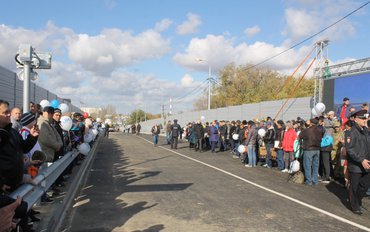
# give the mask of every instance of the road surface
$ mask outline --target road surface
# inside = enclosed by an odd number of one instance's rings
[[[275,169],[255,168],[245,168],[238,159],[233,159],[228,151],[214,154],[209,152],[199,153],[189,150],[186,143],[180,143],[178,150],[171,150],[161,137],[159,147],[154,147],[149,135],[130,135],[119,133],[111,133],[108,138],[103,138],[100,143],[87,180],[70,213],[70,223],[65,231],[95,231],[154,232],[158,231],[181,232],[198,232],[291,231],[357,231],[370,230],[370,213],[367,212],[361,216],[355,215],[349,210],[344,189],[336,183],[321,184],[316,188],[287,182],[288,174],[279,172]],[[370,208],[370,201],[366,199],[363,206]]]

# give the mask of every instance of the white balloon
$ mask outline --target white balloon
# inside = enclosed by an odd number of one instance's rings
[[[325,104],[321,103],[317,103],[315,107],[316,112],[319,113],[323,113],[324,112],[326,108]]]
[[[244,145],[239,145],[238,148],[238,152],[240,153],[244,153],[245,151],[246,150]]]
[[[205,120],[205,116],[201,116],[200,119],[203,123]]]
[[[239,134],[233,134],[232,136],[233,140],[238,140],[239,138]]]
[[[84,134],[84,141],[85,143],[89,143],[94,139],[92,134],[91,133],[88,133]]]
[[[311,112],[314,117],[322,115],[320,114],[322,113],[318,113],[315,108],[312,108]]]
[[[80,153],[84,155],[88,155],[88,154],[90,150],[91,149],[89,144],[87,143],[83,143],[79,145],[78,144],[77,148]]]
[[[63,103],[62,102],[59,106],[60,111],[61,109],[62,114],[68,113],[69,111],[69,106],[67,104]]]
[[[101,118],[97,118],[96,121],[97,122],[99,123],[103,121],[102,120]]]
[[[266,130],[262,128],[258,130],[258,134],[260,137],[264,137],[266,133]]]
[[[47,100],[45,99],[41,101],[40,104],[42,107],[43,108],[47,107],[45,106],[50,106],[50,102]]]
[[[62,116],[60,120],[60,124],[62,129],[66,131],[69,131],[72,127],[72,125],[73,123],[71,118],[67,116]]]
[[[95,129],[91,129],[91,132],[96,136],[97,136],[99,132],[98,131],[98,130],[94,128]]]

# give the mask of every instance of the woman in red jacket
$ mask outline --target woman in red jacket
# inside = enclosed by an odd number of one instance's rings
[[[294,143],[297,137],[297,134],[293,127],[292,123],[289,121],[287,121],[285,125],[286,125],[286,131],[285,131],[282,143],[282,146],[284,151],[284,155],[285,167],[282,171],[283,172],[288,172],[288,171],[290,164],[294,159]]]

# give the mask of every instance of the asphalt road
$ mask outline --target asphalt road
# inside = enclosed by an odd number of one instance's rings
[[[150,142],[152,136],[144,135],[138,136],[112,132],[109,138],[103,138],[100,144],[88,178],[70,213],[70,223],[66,231],[100,231],[150,232],[161,231],[190,232],[271,231],[355,231],[370,230],[370,211],[360,216],[353,214],[348,208],[345,190],[336,183],[322,184],[315,188],[287,182],[288,174],[279,172],[275,169],[255,168],[245,168],[238,159],[233,159],[228,152],[212,154],[210,152],[198,153],[189,150],[186,143],[181,143],[178,150],[170,150],[161,137],[159,147],[154,147]],[[363,206],[370,208],[370,201],[366,199]]]

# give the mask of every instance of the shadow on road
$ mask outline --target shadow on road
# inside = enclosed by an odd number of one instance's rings
[[[351,208],[348,199],[348,194],[346,189],[336,183],[332,182],[330,182],[326,187],[331,193],[340,199],[341,203],[348,209],[351,210]]]
[[[185,189],[192,185],[191,183],[161,184],[156,184],[134,185],[134,183],[143,179],[153,177],[159,175],[162,171],[147,171],[140,173],[130,168],[141,163],[131,164],[125,154],[122,148],[117,144],[115,140],[107,139],[102,142],[99,147],[86,186],[93,186],[82,190],[75,206],[78,207],[75,211],[71,227],[69,231],[111,231],[118,227],[122,228],[128,220],[144,210],[155,207],[157,203],[149,205],[147,201],[141,201],[129,204],[122,200],[122,194],[126,192],[143,192],[166,191],[180,191]],[[162,230],[166,227],[162,224],[158,224],[149,227],[143,230],[136,230],[133,232],[154,232]],[[166,157],[155,159],[149,159],[142,163],[148,162],[152,162]]]

